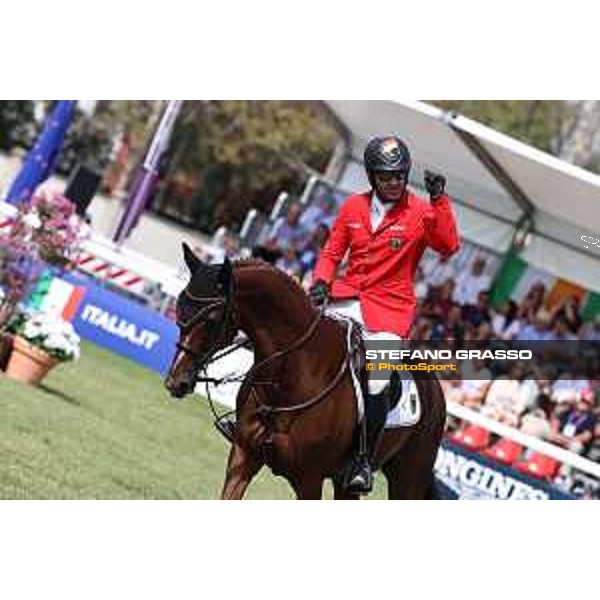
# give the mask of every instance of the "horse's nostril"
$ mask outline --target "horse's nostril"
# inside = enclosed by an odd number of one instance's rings
[[[181,398],[188,394],[192,392],[194,387],[190,381],[186,380],[176,382],[172,379],[168,379],[165,383],[165,387],[169,392],[172,397],[177,398]]]

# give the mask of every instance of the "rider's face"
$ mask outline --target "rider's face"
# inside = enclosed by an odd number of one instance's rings
[[[379,172],[375,172],[374,177],[376,189],[378,194],[383,201],[394,202],[398,201],[403,197],[406,187],[407,182],[405,173],[397,171],[381,171]]]

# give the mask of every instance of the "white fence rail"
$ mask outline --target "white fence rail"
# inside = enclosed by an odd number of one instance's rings
[[[447,402],[447,410],[449,414],[461,419],[482,427],[497,435],[507,438],[527,448],[545,455],[573,468],[590,475],[600,480],[600,464],[592,461],[570,451],[564,449],[505,425],[487,417],[476,411],[452,402]]]

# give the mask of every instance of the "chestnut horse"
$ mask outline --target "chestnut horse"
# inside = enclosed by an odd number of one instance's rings
[[[357,409],[349,364],[345,330],[340,323],[323,315],[312,304],[300,286],[284,273],[259,260],[226,262],[222,265],[206,265],[184,244],[185,259],[191,273],[190,282],[178,299],[177,312],[180,340],[165,385],[173,396],[180,397],[192,392],[201,373],[217,351],[231,345],[238,329],[245,333],[253,345],[256,361],[246,376],[236,399],[237,426],[231,448],[221,498],[241,499],[254,476],[265,466],[287,479],[299,499],[321,499],[324,479],[332,478],[335,499],[356,499],[342,486],[342,475],[352,456],[357,430]],[[413,426],[385,430],[373,462],[387,478],[389,499],[432,499],[434,484],[433,467],[445,426],[445,402],[439,381],[432,375],[416,381],[422,404],[420,421]]]

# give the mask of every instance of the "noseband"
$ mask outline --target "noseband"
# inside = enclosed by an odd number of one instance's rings
[[[234,280],[232,276],[224,297],[196,297],[186,288],[183,293],[191,300],[197,302],[210,302],[210,304],[201,309],[186,322],[177,319],[177,325],[185,332],[202,323],[206,314],[211,310],[224,306],[224,313],[219,325],[219,329],[208,351],[201,355],[181,342],[177,342],[177,348],[192,357],[196,382],[201,382],[217,385],[225,381],[199,375],[200,371],[205,370],[210,363],[249,343],[249,340],[243,341],[215,357],[223,338],[231,324],[233,312]],[[282,413],[293,413],[310,408],[321,402],[341,381],[346,371],[349,367],[349,354],[346,348],[345,354],[334,377],[324,389],[306,401],[288,406],[274,407],[266,404],[259,399],[253,386],[254,398],[258,406],[258,412],[264,416],[271,416]],[[266,383],[274,383],[255,381],[255,375],[264,367],[300,348],[314,335],[318,325],[324,315],[324,305],[301,336],[285,348],[270,355],[252,366],[244,376],[245,381],[255,384]],[[221,419],[216,413],[209,392],[208,395],[209,403],[217,422]]]
[[[204,318],[211,310],[224,306],[223,316],[218,325],[218,330],[213,340],[209,349],[204,354],[200,354],[187,346],[181,342],[176,343],[177,349],[192,357],[194,371],[197,373],[208,365],[212,360],[215,354],[220,347],[228,329],[230,326],[233,313],[233,297],[234,279],[231,277],[224,297],[199,297],[195,296],[186,288],[183,293],[191,300],[195,302],[211,303],[202,308],[189,319],[184,322],[178,318],[176,323],[184,332],[188,332],[195,327],[208,321]],[[200,377],[197,381],[201,381]]]

